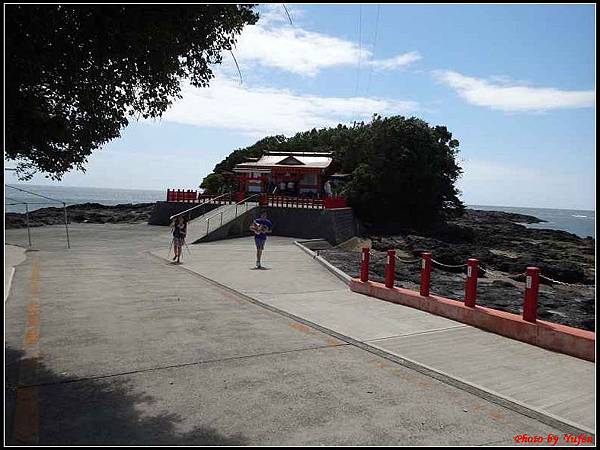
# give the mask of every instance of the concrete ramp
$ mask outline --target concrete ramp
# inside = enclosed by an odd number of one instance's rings
[[[187,238],[188,242],[195,243],[215,240],[224,239],[232,235],[242,235],[246,233],[254,217],[255,210],[259,204],[255,202],[247,202],[247,203],[235,205],[224,205],[188,223],[188,231]]]

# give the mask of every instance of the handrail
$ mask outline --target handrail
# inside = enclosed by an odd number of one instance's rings
[[[261,195],[263,194],[257,193],[245,198],[240,201],[236,203],[237,204],[235,205],[240,204],[250,199],[251,198],[256,197]]]
[[[212,215],[206,219],[206,234],[208,234],[209,230],[209,224],[211,219],[215,217],[220,215],[221,219],[221,226],[223,223],[223,214],[225,211],[223,210],[222,212],[216,213]],[[236,203],[235,203],[235,217],[233,218],[237,218],[237,209],[239,204],[243,203],[252,198],[260,196],[262,194],[254,194],[250,196],[243,199]],[[246,207],[246,211],[248,209],[247,205]],[[230,206],[234,206],[234,205],[230,205]],[[248,205],[248,203],[245,204]]]
[[[170,217],[169,220],[175,219],[174,218],[189,212],[199,207],[204,205],[206,202],[197,205],[182,212],[176,214]],[[213,198],[209,201],[213,201],[218,199],[227,195],[231,196],[232,192],[228,192],[228,193],[223,194]]]
[[[255,194],[253,195],[243,199],[235,204],[236,205],[229,205],[232,206],[236,206],[246,201],[251,198],[262,195],[260,194]],[[219,215],[223,213],[221,212],[214,214],[206,219],[204,220],[208,221],[214,217],[218,216]]]

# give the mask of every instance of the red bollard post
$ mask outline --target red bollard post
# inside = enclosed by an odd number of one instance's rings
[[[476,302],[477,290],[478,266],[479,260],[470,258],[467,262],[467,277],[465,285],[465,299],[464,304],[468,307],[475,307]]]
[[[360,274],[360,278],[361,282],[367,282],[368,280],[369,267],[370,253],[370,249],[366,247],[362,249],[362,256]]]
[[[530,322],[535,323],[537,318],[537,304],[539,288],[539,275],[540,269],[536,267],[527,267],[526,272],[526,277],[525,300],[523,310],[523,320]]]
[[[387,261],[385,269],[385,286],[388,288],[394,288],[395,272],[395,250],[387,250]]]
[[[431,257],[433,256],[428,252],[424,252],[422,255],[422,268],[421,273],[420,296],[429,296],[430,288],[430,283],[432,264]]]

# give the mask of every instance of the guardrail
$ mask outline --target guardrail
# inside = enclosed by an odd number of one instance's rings
[[[188,213],[188,222],[189,220],[189,214],[191,211],[204,205],[207,203],[210,203],[220,199],[227,196],[231,197],[232,194],[229,192],[230,193],[226,193],[219,196],[213,197],[202,202],[200,204],[181,212],[171,216],[169,220],[173,220],[175,218],[184,214]]]
[[[237,218],[238,212],[238,205],[245,203],[246,205],[246,212],[248,209],[248,200],[252,198],[261,196],[263,194],[255,194],[238,201],[235,205],[231,205],[232,207],[235,206],[235,213],[234,218]],[[206,233],[208,236],[209,230],[209,225],[211,220],[215,217],[220,216],[220,226],[224,225],[223,224],[223,215],[226,211],[224,210],[218,213],[214,214],[206,219]]]
[[[325,209],[342,208],[347,207],[347,200],[343,197],[328,197],[321,199],[322,198],[306,197],[294,197],[278,195],[262,194],[260,202],[261,206],[280,207],[290,207],[316,209]]]
[[[592,361],[595,361],[595,332],[587,331],[564,325],[538,320],[537,312],[540,278],[553,282],[557,281],[541,275],[539,267],[528,267],[520,276],[525,276],[524,299],[522,316],[477,305],[477,283],[479,271],[492,276],[493,272],[480,266],[478,260],[473,258],[468,259],[466,264],[454,265],[443,264],[433,259],[431,253],[425,251],[418,259],[407,261],[397,257],[394,250],[388,250],[386,256],[384,284],[369,280],[369,265],[372,254],[369,248],[363,248],[362,252],[359,279],[352,279],[350,283],[351,290],[384,300],[422,310],[531,344]],[[431,271],[435,267],[453,269],[466,269],[464,302],[430,294]],[[420,292],[414,291],[394,286],[396,261],[411,264],[421,263]],[[587,287],[595,287],[588,285],[579,285]]]
[[[198,192],[194,190],[167,189],[167,202],[197,202],[199,198]]]
[[[333,197],[318,198],[312,197],[302,197],[279,195],[260,193],[252,196],[259,196],[261,206],[280,207],[289,207],[319,209],[325,209],[342,208],[347,207],[347,202],[346,198],[337,196]],[[167,189],[167,202],[200,203],[204,203],[219,198],[209,194],[200,194],[195,190]],[[234,194],[230,193],[230,202],[233,202]],[[243,196],[243,193],[237,192],[234,196]]]

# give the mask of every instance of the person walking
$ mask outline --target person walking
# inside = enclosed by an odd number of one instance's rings
[[[267,234],[271,233],[273,225],[271,221],[267,217],[266,211],[263,211],[260,216],[260,218],[256,219],[250,227],[250,230],[254,232],[255,236],[255,243],[257,251],[256,256],[256,269],[262,269],[261,262],[261,258],[267,238]]]
[[[332,184],[330,180],[327,180],[324,184],[324,191],[327,198],[332,197],[333,193]]]
[[[187,232],[187,222],[184,217],[181,215],[175,218],[171,224],[173,238],[173,242],[174,254],[173,260],[179,265],[182,253],[182,249],[185,244],[185,240]]]

